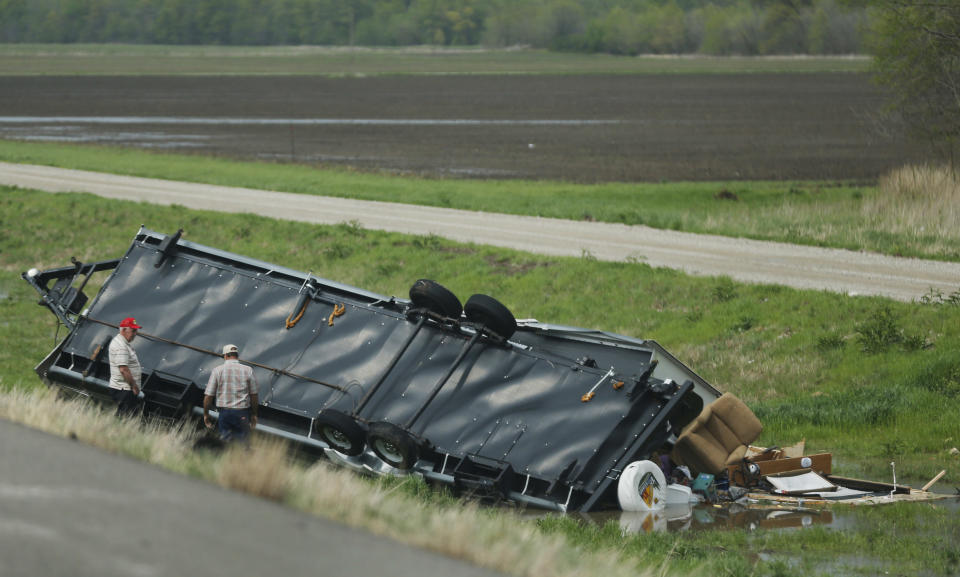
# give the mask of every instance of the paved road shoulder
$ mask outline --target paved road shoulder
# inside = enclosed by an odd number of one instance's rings
[[[284,507],[275,503],[222,488],[0,419],[0,575],[18,576],[125,577],[235,575],[354,577],[359,575],[489,577],[499,574]]]

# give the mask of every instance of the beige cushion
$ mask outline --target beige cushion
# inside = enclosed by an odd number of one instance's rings
[[[719,474],[729,465],[742,460],[749,445],[762,433],[762,425],[750,409],[741,401],[730,393],[726,393],[702,410],[704,411],[682,431],[674,447],[672,455],[674,462],[687,466],[695,473]]]

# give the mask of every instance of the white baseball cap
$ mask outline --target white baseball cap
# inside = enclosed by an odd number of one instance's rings
[[[232,344],[227,344],[229,345],[224,346],[222,350],[222,354],[227,355],[225,354],[236,353],[238,354],[239,350],[237,346]]]

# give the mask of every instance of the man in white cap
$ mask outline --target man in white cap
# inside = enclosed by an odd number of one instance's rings
[[[133,317],[127,317],[120,322],[118,334],[111,340],[108,350],[110,366],[110,379],[109,383],[111,396],[117,403],[117,416],[125,416],[134,414],[139,406],[139,399],[142,370],[135,350],[131,345],[141,327]]]
[[[205,390],[204,403],[204,423],[208,428],[212,428],[212,420],[209,413],[215,402],[218,413],[218,426],[221,437],[224,441],[238,440],[247,443],[250,429],[257,427],[258,385],[251,367],[238,363],[239,351],[237,346],[230,344],[223,347],[224,363],[212,371]]]

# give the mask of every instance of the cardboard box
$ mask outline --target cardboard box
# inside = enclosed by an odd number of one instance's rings
[[[756,465],[759,471],[754,475],[749,474],[745,478],[740,464],[728,466],[728,474],[731,484],[741,486],[748,486],[748,481],[756,482],[762,476],[804,469],[810,469],[821,475],[829,475],[832,471],[832,453],[824,453],[792,458],[773,458],[774,454],[768,453],[763,455],[759,455],[747,463],[748,467],[751,463]]]
[[[810,493],[832,492],[837,490],[837,486],[810,469],[802,469],[795,471],[767,475],[763,478],[774,487],[774,493],[789,495],[799,495]]]

